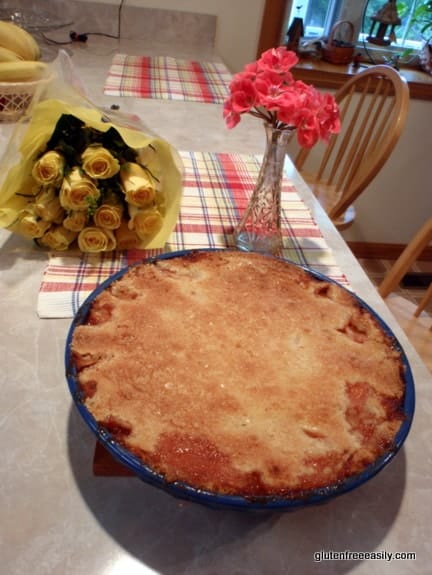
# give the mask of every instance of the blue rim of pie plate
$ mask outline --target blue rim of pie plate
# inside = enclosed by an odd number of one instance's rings
[[[100,426],[83,402],[83,394],[78,384],[77,373],[71,353],[71,344],[75,328],[85,322],[94,299],[114,282],[119,279],[132,268],[143,263],[151,263],[161,260],[187,256],[200,252],[234,251],[226,248],[201,248],[165,253],[142,260],[120,270],[101,283],[86,299],[79,308],[68,331],[65,350],[65,361],[66,377],[69,389],[76,407],[86,423],[95,435],[97,439],[116,461],[128,468],[140,479],[179,498],[196,502],[217,509],[287,511],[315,504],[323,504],[337,496],[344,494],[362,485],[387,466],[401,448],[410,431],[415,409],[415,393],[413,375],[406,355],[400,343],[390,328],[372,308],[358,296],[336,281],[312,269],[284,258],[268,255],[304,270],[316,279],[335,284],[351,294],[361,307],[369,311],[391,340],[394,349],[400,353],[405,389],[403,406],[404,420],[390,447],[376,460],[361,472],[335,484],[307,491],[303,494],[294,497],[274,496],[244,496],[224,494],[202,490],[178,481],[170,482],[117,442],[106,428]]]

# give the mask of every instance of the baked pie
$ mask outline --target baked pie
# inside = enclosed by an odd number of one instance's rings
[[[310,491],[339,483],[363,470],[390,449],[404,419],[403,405],[405,389],[402,358],[392,339],[365,305],[347,290],[296,265],[274,257],[228,250],[190,252],[185,255],[152,260],[132,267],[94,298],[84,323],[75,328],[71,342],[71,352],[85,406],[103,428],[107,429],[112,437],[168,482],[182,482],[197,489],[229,495],[299,497]]]

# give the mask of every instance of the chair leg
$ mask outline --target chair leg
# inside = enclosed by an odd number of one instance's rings
[[[425,294],[415,310],[414,315],[417,318],[426,307],[428,303],[432,300],[432,283],[431,283],[428,288]],[[431,328],[432,330],[432,325]]]
[[[378,288],[380,295],[384,298],[388,296],[400,282],[402,278],[426,247],[432,238],[432,219],[429,219],[412,239],[386,275]]]

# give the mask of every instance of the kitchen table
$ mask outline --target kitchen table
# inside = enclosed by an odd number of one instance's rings
[[[432,382],[429,373],[345,243],[288,159],[286,175],[309,209],[337,263],[353,289],[389,324],[407,352],[416,383],[417,405],[412,429],[402,450],[388,467],[365,485],[326,504],[280,514],[215,511],[193,503],[181,501],[132,477],[95,477],[92,472],[94,438],[77,413],[65,382],[63,355],[70,318],[42,319],[36,314],[38,294],[48,257],[24,239],[0,230],[0,318],[1,385],[0,424],[2,452],[0,526],[1,572],[7,575],[151,575],[215,575],[360,574],[425,575],[431,572],[429,553],[431,534]],[[72,47],[72,59],[91,98],[103,106],[119,105],[121,110],[138,114],[145,124],[181,150],[238,154],[261,154],[264,142],[263,128],[255,119],[246,118],[231,132],[223,124],[220,104],[112,97],[104,95],[101,89],[114,53],[168,53],[174,48],[158,46],[94,38],[89,46]],[[381,553],[376,560],[357,558],[336,560],[334,553],[347,552]],[[1,144],[4,149],[11,126],[0,126]]]

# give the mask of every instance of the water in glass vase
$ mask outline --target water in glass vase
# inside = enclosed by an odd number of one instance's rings
[[[262,253],[277,254],[280,252],[281,248],[282,239],[281,235],[265,237],[261,234],[251,231],[241,231],[235,233],[235,240],[237,248],[244,251],[253,251]]]

